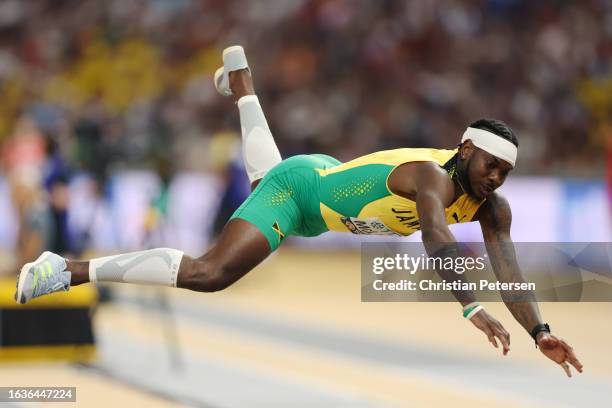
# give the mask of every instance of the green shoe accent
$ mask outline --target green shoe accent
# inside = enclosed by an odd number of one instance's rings
[[[44,264],[47,270],[47,276],[50,278],[53,272],[52,270],[52,266],[50,262],[48,261],[47,260]]]
[[[34,273],[33,284],[33,290],[36,289],[38,281],[38,275],[39,277],[38,270],[39,268],[37,267]]]

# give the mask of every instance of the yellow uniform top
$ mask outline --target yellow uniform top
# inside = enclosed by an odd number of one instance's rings
[[[404,163],[429,161],[437,163],[447,171],[451,178],[455,169],[451,160],[458,150],[419,149],[403,148],[392,150],[376,152],[330,168],[317,170],[321,177],[320,196],[320,212],[329,230],[361,234],[392,235],[409,235],[420,229],[420,224],[415,201],[402,197],[391,192],[387,183],[389,176],[394,169]],[[447,224],[472,221],[474,215],[484,200],[480,201],[464,194],[445,209]]]

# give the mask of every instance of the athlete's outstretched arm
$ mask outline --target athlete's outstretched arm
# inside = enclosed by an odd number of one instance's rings
[[[512,217],[511,210],[507,200],[498,193],[493,193],[478,211],[475,217],[480,222],[487,250],[495,275],[500,281],[521,283],[525,282],[519,267],[510,233]],[[515,318],[525,329],[529,334],[538,325],[543,324],[535,295],[532,291],[500,291],[503,300],[509,310]],[[582,365],[575,356],[572,348],[563,340],[556,337],[545,331],[540,331],[536,337],[536,342],[543,354],[562,365],[568,376],[572,376],[567,362],[573,365],[578,371],[582,373]]]
[[[421,163],[416,178],[416,203],[420,221],[423,242],[429,256],[444,257],[457,257],[458,253],[456,241],[446,222],[445,209],[454,199],[455,189],[453,183],[445,172],[432,163]],[[498,321],[482,309],[469,319],[479,329],[484,332],[491,343],[497,348],[496,337],[502,343],[504,356],[509,351],[510,341],[509,334]],[[473,291],[452,291],[456,298],[464,306],[476,301]],[[442,278],[451,281],[464,281],[463,274],[457,274],[453,269],[442,269],[437,271]]]

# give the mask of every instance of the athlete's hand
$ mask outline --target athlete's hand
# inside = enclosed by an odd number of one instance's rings
[[[537,343],[540,350],[544,355],[558,364],[564,369],[568,377],[571,377],[572,375],[569,365],[570,363],[578,372],[582,373],[583,369],[583,366],[575,355],[572,347],[563,340],[547,332],[540,332],[537,337]]]
[[[506,355],[510,349],[510,334],[505,329],[500,322],[490,315],[483,309],[470,319],[473,324],[479,329],[484,332],[488,339],[493,345],[494,347],[498,348],[496,337],[500,341],[503,347],[503,355]]]

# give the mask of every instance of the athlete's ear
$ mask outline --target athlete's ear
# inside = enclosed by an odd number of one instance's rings
[[[463,160],[467,159],[472,155],[475,150],[475,147],[470,139],[468,139],[460,145],[459,150],[459,158]]]

